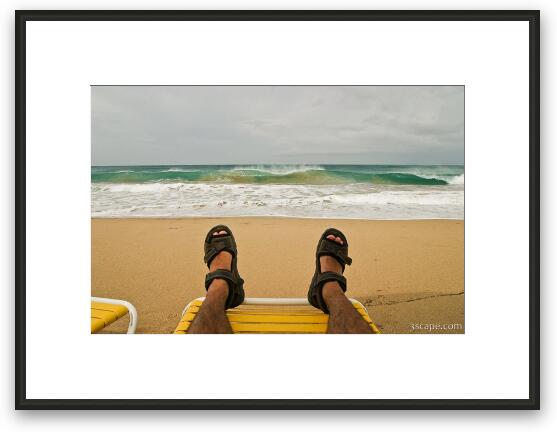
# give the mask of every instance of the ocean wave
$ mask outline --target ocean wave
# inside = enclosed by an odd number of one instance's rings
[[[108,183],[143,184],[154,183],[218,183],[241,184],[309,184],[307,185],[362,183],[383,185],[413,185],[434,186],[464,183],[464,175],[460,172],[452,173],[420,172],[413,172],[406,170],[390,171],[383,168],[349,167],[291,166],[235,166],[231,167],[210,167],[188,168],[173,167],[164,169],[112,170],[92,170],[91,179],[93,184]]]
[[[448,180],[448,184],[455,185],[464,185],[464,174],[459,174],[461,175],[455,176],[453,177]]]
[[[337,184],[354,182],[348,178],[339,176],[332,171],[316,170],[310,170],[279,173],[268,173],[263,171],[244,169],[242,170],[238,169],[231,171],[219,171],[202,175],[198,180],[202,182],[227,183],[233,184],[237,183],[250,184],[248,183],[261,184]]]

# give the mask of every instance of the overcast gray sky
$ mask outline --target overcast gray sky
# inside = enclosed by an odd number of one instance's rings
[[[262,164],[464,164],[464,86],[196,86],[92,86],[92,165]]]

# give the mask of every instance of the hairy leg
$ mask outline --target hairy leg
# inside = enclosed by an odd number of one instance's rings
[[[370,327],[365,321],[346,296],[337,282],[326,282],[323,288],[323,297],[327,305],[330,314],[327,331],[329,333],[373,333]]]
[[[323,298],[329,310],[329,319],[327,333],[373,333],[370,327],[364,320],[357,310],[353,306],[349,299],[345,295],[337,281],[325,282],[322,291]],[[342,274],[342,266],[336,259],[329,256],[320,256],[321,272],[330,271]],[[331,235],[328,238],[342,244],[342,239]]]
[[[188,333],[195,334],[209,334],[232,333],[232,329],[225,313],[225,304],[228,294],[229,288],[227,282],[221,279],[214,279],[207,291],[206,297],[200,309],[189,328]],[[232,256],[229,252],[223,251],[214,258],[211,262],[209,270],[211,272],[220,269],[225,269],[230,270],[231,266]],[[214,233],[212,235],[226,234],[225,230],[220,232]]]

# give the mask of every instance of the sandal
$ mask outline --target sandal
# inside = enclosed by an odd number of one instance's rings
[[[232,255],[231,270],[220,269],[207,273],[205,279],[205,288],[208,289],[213,280],[218,279],[224,280],[228,283],[229,289],[228,296],[225,305],[225,310],[236,307],[244,301],[243,279],[239,275],[237,267],[237,257],[238,253],[235,240],[230,228],[224,225],[218,225],[210,229],[205,239],[204,248],[204,261],[209,267],[212,260],[222,251],[227,251]],[[213,233],[225,230],[227,234],[213,235]]]
[[[316,267],[314,275],[312,279],[308,293],[308,300],[310,304],[328,314],[329,312],[325,302],[322,296],[322,289],[325,282],[334,281],[338,282],[343,292],[346,292],[347,286],[346,278],[341,274],[329,271],[321,273],[320,256],[330,256],[336,259],[342,266],[343,273],[346,265],[351,265],[352,260],[348,255],[348,243],[343,233],[337,229],[329,228],[321,235],[316,252]],[[342,239],[343,243],[342,245],[333,240],[327,239],[328,235],[333,235]]]

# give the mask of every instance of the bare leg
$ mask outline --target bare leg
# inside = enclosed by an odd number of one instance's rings
[[[343,292],[337,281],[331,281],[325,283],[322,290],[323,299],[327,305],[330,314],[327,333],[372,333],[370,326],[366,323]],[[342,266],[336,259],[329,256],[320,256],[321,272],[330,271],[338,273],[342,273]],[[342,244],[342,238],[331,236],[327,237]]]
[[[205,299],[200,309],[189,328],[188,333],[209,334],[232,333],[232,329],[225,313],[225,304],[228,294],[229,288],[227,282],[221,279],[214,279],[210,285]],[[223,251],[216,256],[211,262],[209,270],[211,272],[220,269],[225,269],[230,270],[231,266],[232,256],[229,252]],[[225,231],[221,231],[222,235],[227,233]],[[220,233],[213,233],[214,236]]]

